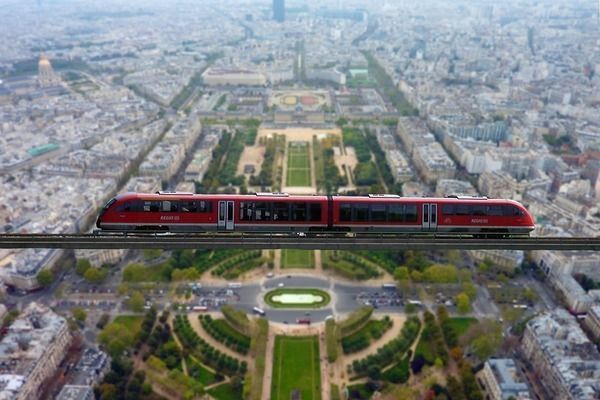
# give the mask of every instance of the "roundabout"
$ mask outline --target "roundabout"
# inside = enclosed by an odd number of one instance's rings
[[[265,303],[273,308],[294,308],[292,309],[303,308],[312,309],[324,307],[329,304],[331,298],[329,294],[323,290],[310,288],[282,288],[268,291],[264,297]]]

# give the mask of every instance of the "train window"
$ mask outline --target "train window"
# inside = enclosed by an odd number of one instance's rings
[[[471,213],[470,206],[465,204],[459,204],[455,206],[455,215],[459,215],[463,216],[470,215]]]
[[[197,211],[196,202],[192,201],[184,201],[180,202],[180,211],[183,212],[195,212]]]
[[[503,206],[504,214],[504,216],[524,216],[524,213],[515,206],[511,206]]]
[[[309,221],[320,221],[322,216],[322,207],[320,203],[309,203]]]
[[[451,216],[449,215],[454,215],[454,205],[452,204],[444,204],[442,207],[442,211],[444,215],[446,215]]]
[[[388,221],[393,222],[403,222],[404,218],[404,205],[400,204],[390,204],[388,210]]]
[[[356,203],[354,204],[353,205],[353,221],[362,222],[368,221],[369,215],[369,208],[368,204],[364,204]]]
[[[163,201],[162,204],[162,211],[165,212],[178,212],[179,210],[179,202],[175,201]]]
[[[417,222],[417,215],[418,217],[417,210],[417,205],[411,204],[407,204],[405,208],[406,222]]]
[[[212,210],[212,202],[210,201],[199,201],[195,202],[196,206],[196,210],[197,212],[206,213],[210,213]]]
[[[157,201],[144,201],[143,210],[145,212],[156,212],[160,211],[161,202]]]
[[[289,203],[283,202],[275,202],[273,205],[273,220],[276,221],[289,221],[290,213],[290,207]]]
[[[257,221],[270,221],[272,216],[271,205],[273,205],[269,202],[257,202],[255,203],[254,214],[254,220]]]
[[[386,220],[386,205],[384,204],[374,204],[370,206],[370,217],[371,221],[376,222],[385,222]]]
[[[253,215],[253,209],[254,203],[252,202],[240,202],[240,218],[238,218],[242,221],[252,221]]]
[[[502,206],[498,205],[491,205],[493,206],[488,206],[487,215],[490,216],[502,216],[503,214],[502,210]]]
[[[351,204],[347,203],[344,203],[340,204],[340,221],[351,221],[352,219],[352,209]]]
[[[116,212],[127,212],[131,211],[131,204],[130,200],[119,205],[116,210],[118,211]]]
[[[292,206],[292,220],[295,221],[306,221],[307,217],[307,204],[305,203],[293,203]]]
[[[472,210],[471,215],[480,216],[487,216],[487,207],[484,205],[475,205],[471,206]]]

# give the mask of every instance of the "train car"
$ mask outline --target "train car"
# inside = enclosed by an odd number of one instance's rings
[[[357,232],[404,232],[408,233],[421,232],[469,233],[484,234],[527,234],[534,229],[533,218],[521,204],[513,200],[487,199],[486,197],[454,196],[443,198],[411,198],[385,194],[387,195],[351,196],[333,196],[333,225],[337,230]]]
[[[97,221],[97,227],[103,230],[126,231],[154,231],[190,232],[225,231],[259,231],[282,232],[296,231],[301,232],[327,229],[328,207],[327,196],[293,196],[283,193],[258,193],[254,195],[196,195],[188,193],[171,193],[159,192],[155,194],[126,193],[110,200],[103,209]]]
[[[169,193],[159,192],[155,194],[126,193],[110,200],[100,213],[96,226],[102,230],[125,231],[140,231],[199,232],[222,231],[261,232],[308,232],[321,231],[395,233],[437,232],[487,234],[527,234],[534,229],[533,218],[520,203],[510,200],[498,200],[474,197],[420,198],[405,198],[395,195],[345,196],[294,196],[283,193],[258,193],[254,195],[198,195],[187,193]]]

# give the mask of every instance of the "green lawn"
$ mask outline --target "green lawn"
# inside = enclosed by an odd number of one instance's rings
[[[205,386],[215,383],[217,380],[215,374],[206,368],[206,367],[196,360],[190,357],[186,357],[186,362],[188,370],[189,375],[201,383]]]
[[[121,315],[114,318],[113,322],[121,325],[127,328],[127,330],[131,332],[134,337],[137,335],[141,328],[142,323],[145,316],[131,315]]]
[[[287,183],[288,186],[311,186],[309,153],[308,142],[294,142],[288,144]],[[300,145],[297,143],[303,143]]]
[[[289,400],[292,396],[293,390],[299,390],[301,400],[321,400],[319,348],[317,336],[296,337],[276,336],[273,363],[273,375],[271,391],[271,400]]]
[[[228,383],[224,383],[209,390],[207,392],[213,397],[217,400],[242,400],[243,398],[242,392],[234,390]]]
[[[467,331],[469,327],[477,322],[477,318],[465,317],[453,317],[448,319],[447,324],[453,329],[456,334],[456,337],[459,337]]]
[[[306,250],[284,249],[281,256],[281,267],[285,269],[286,268],[314,268],[314,252],[311,250]]]

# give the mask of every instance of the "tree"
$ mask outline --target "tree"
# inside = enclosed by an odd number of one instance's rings
[[[71,312],[74,318],[79,322],[85,322],[87,315],[86,311],[81,308],[77,307],[72,309]]]
[[[76,265],[75,270],[78,275],[83,276],[86,271],[90,268],[92,267],[91,263],[88,259],[84,258],[80,259],[78,259]]]
[[[477,290],[475,286],[472,282],[463,282],[462,286],[463,290],[464,293],[468,296],[471,301],[474,301],[477,295]]]
[[[495,353],[500,346],[503,340],[502,333],[502,326],[499,322],[489,319],[485,319],[471,326],[464,334],[461,338],[461,343],[465,346],[470,345],[474,354],[481,360],[485,360]]]
[[[410,364],[411,369],[413,373],[413,374],[417,374],[421,372],[422,368],[425,366],[426,362],[425,358],[420,354],[417,354],[413,359]]]
[[[171,281],[195,281],[200,278],[200,274],[197,269],[193,267],[182,269],[174,269],[171,273]]]
[[[409,280],[410,278],[410,274],[408,268],[409,267],[403,266],[396,268],[394,272],[394,278],[399,281]]]
[[[140,292],[136,291],[137,292],[132,293],[131,297],[128,302],[128,306],[130,307],[132,311],[137,312],[142,312],[143,310],[144,305],[145,301],[144,297]]]
[[[464,393],[463,388],[459,380],[458,380],[453,376],[449,376],[447,380],[447,384],[448,394],[452,400],[465,400],[465,396]]]
[[[381,367],[377,365],[370,365],[367,370],[367,375],[370,379],[375,380],[379,380],[381,376]]]
[[[101,399],[104,400],[116,400],[117,398],[117,389],[115,385],[107,383],[103,383],[100,387]]]
[[[84,274],[84,279],[88,282],[97,284],[100,283],[105,279],[107,274],[106,271],[100,270],[99,268],[91,267],[86,270]]]
[[[527,287],[523,292],[523,298],[530,303],[534,303],[537,300],[538,296],[536,292],[532,289],[529,287]]]
[[[146,269],[144,265],[139,263],[134,263],[127,266],[123,269],[123,281],[128,282],[140,282],[146,280]]]
[[[463,362],[460,368],[460,374],[463,386],[465,397],[470,400],[483,400],[483,396],[477,382],[471,366],[468,362]]]
[[[447,319],[448,321],[449,316],[447,308],[443,305],[439,305],[437,309],[437,318],[441,326]]]
[[[468,296],[468,295],[463,292],[459,294],[458,294],[456,298],[457,307],[457,311],[462,314],[464,314],[468,313],[471,309],[470,300]]]
[[[441,358],[437,357],[436,358],[434,362],[435,367],[437,367],[439,369],[443,368],[444,364],[443,360]]]
[[[113,322],[105,327],[99,334],[98,337],[99,342],[105,346],[112,357],[117,357],[123,354],[125,350],[133,345],[134,339],[130,330],[125,326],[121,324]]]
[[[145,249],[142,251],[143,259],[147,261],[155,259],[160,257],[162,253],[163,252],[159,249]]]
[[[50,269],[46,268],[39,272],[36,278],[38,282],[41,286],[45,288],[50,286],[53,283],[54,279],[54,275],[53,273]]]
[[[455,361],[458,362],[463,359],[463,351],[461,347],[456,346],[451,349],[449,353],[451,358]]]

